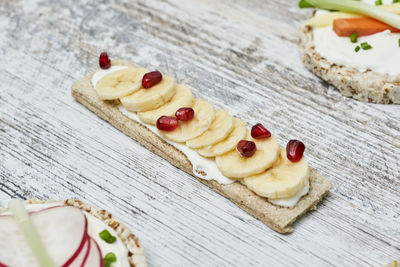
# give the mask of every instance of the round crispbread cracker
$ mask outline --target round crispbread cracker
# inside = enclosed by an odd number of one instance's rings
[[[400,75],[392,75],[379,73],[369,70],[362,72],[354,68],[333,64],[319,54],[315,49],[313,37],[313,30],[311,26],[303,25],[300,32],[299,46],[300,46],[301,59],[305,66],[315,74],[330,84],[331,84],[338,88],[342,95],[354,98],[361,101],[368,102],[386,104],[400,104]]]
[[[78,208],[90,214],[103,222],[115,230],[121,240],[128,250],[128,260],[131,267],[147,267],[147,264],[143,248],[141,246],[137,237],[120,221],[107,211],[103,209],[96,208],[92,206],[81,201],[75,199],[57,200],[46,200],[30,199],[25,201],[26,204],[44,204],[59,203],[64,205],[73,206]],[[0,208],[0,212],[5,211]]]

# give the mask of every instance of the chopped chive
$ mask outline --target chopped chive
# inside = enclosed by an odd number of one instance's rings
[[[106,230],[101,231],[99,234],[100,238],[103,238],[101,239],[106,240],[111,237],[111,235],[108,230],[104,229]]]
[[[355,52],[359,52],[360,48],[361,50],[360,46],[356,46],[355,48]]]
[[[400,48],[400,37],[398,41],[398,45]],[[400,1],[400,0],[399,0],[399,1]]]
[[[106,242],[111,244],[115,242],[116,241],[116,237],[114,236],[113,236],[107,240],[106,241]]]
[[[309,3],[305,0],[300,0],[298,4],[299,7],[302,8],[310,8],[314,7],[313,5]]]
[[[110,252],[106,254],[104,258],[105,261],[114,262],[117,260],[116,255],[112,252]]]
[[[111,267],[113,262],[116,262],[117,259],[116,256],[113,252],[110,252],[106,254],[103,261],[104,261],[104,267]]]
[[[373,48],[371,45],[366,42],[364,42],[360,44],[361,48],[364,50],[368,50]]]
[[[383,5],[383,4],[382,0],[376,0],[375,3],[376,6]]]
[[[400,0],[393,0],[392,3],[400,3]]]
[[[104,240],[105,242],[110,243],[114,243],[116,241],[116,237],[111,235],[110,232],[106,229],[102,231],[99,234],[100,238]]]
[[[352,43],[356,43],[358,39],[358,34],[355,32],[351,34],[350,39]]]

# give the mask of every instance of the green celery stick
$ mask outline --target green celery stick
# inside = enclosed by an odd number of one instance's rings
[[[55,266],[52,260],[49,256],[30,218],[28,213],[25,208],[23,201],[16,199],[12,199],[9,203],[8,207],[11,211],[15,219],[27,242],[38,262],[41,267],[55,267]]]

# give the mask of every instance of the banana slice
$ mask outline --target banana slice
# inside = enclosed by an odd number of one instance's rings
[[[176,91],[174,82],[173,78],[167,76],[163,76],[162,81],[156,85],[148,89],[142,88],[136,92],[120,99],[121,103],[127,110],[135,112],[142,111],[146,111],[155,109],[163,105],[169,101],[174,95]]]
[[[111,100],[120,98],[133,93],[140,89],[143,76],[148,70],[141,68],[132,67],[128,67],[111,73],[105,76],[97,82],[95,88],[97,93],[102,100]]]
[[[208,130],[201,135],[186,142],[186,145],[191,148],[198,148],[211,145],[216,143],[222,140],[229,134],[232,129],[233,125],[233,119],[230,114],[226,111],[222,110],[217,110],[215,113],[215,118]]]
[[[193,106],[195,116],[189,121],[180,121],[179,127],[173,131],[169,132],[159,131],[159,133],[169,140],[176,142],[185,142],[198,136],[202,134],[208,130],[213,121],[215,117],[215,111],[211,104],[204,100],[200,99],[196,99]]]
[[[244,178],[244,182],[246,186],[257,194],[263,197],[276,199],[289,198],[294,196],[306,186],[310,175],[310,170],[306,158],[304,157],[298,162],[294,163],[288,160],[286,156],[286,152],[283,148],[280,155],[280,160],[272,168],[265,172],[257,175]]]
[[[138,116],[142,122],[148,124],[155,125],[157,120],[163,115],[170,116],[174,116],[175,112],[180,108],[185,107],[193,107],[194,98],[191,91],[187,86],[183,85],[176,85],[176,92],[169,102],[162,106],[156,109],[144,112],[138,112]]]
[[[253,139],[249,131],[247,131],[246,140],[255,142],[257,149],[253,156],[247,158],[240,155],[235,149],[225,154],[216,157],[217,166],[222,173],[226,176],[230,178],[237,179],[246,177],[257,174],[263,172],[272,166],[278,158],[279,150],[279,146],[276,138],[273,134],[269,139]]]
[[[239,141],[245,138],[246,134],[246,127],[244,123],[241,119],[237,118],[233,118],[233,127],[231,131],[225,139],[218,143],[205,147],[200,148],[196,151],[202,156],[207,157],[214,157],[228,152],[234,149],[237,145]]]

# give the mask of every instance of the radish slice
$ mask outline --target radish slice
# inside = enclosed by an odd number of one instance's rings
[[[80,267],[84,267],[85,264],[89,256],[92,245],[91,238],[88,234],[87,238],[88,248],[85,255],[84,259],[80,266]]]
[[[84,267],[103,267],[104,263],[104,262],[101,251],[97,243],[94,239],[90,238],[90,240],[91,242],[89,255],[84,265]]]
[[[81,251],[80,253],[70,265],[67,266],[69,267],[80,267],[84,266],[84,264],[89,254],[91,244],[89,235],[88,234],[85,238],[85,241],[84,246]]]
[[[69,206],[57,206],[30,213],[30,217],[49,255],[53,260],[55,265],[66,267],[70,265],[78,256],[84,247],[87,234],[87,220],[85,215],[80,209]],[[0,217],[0,246],[0,263],[14,267],[39,266],[23,235],[13,217],[9,215],[4,215]]]

